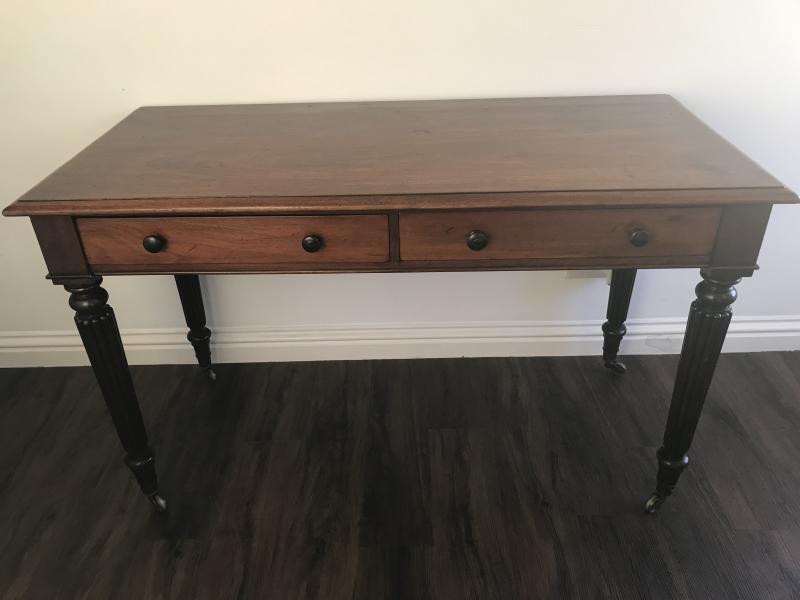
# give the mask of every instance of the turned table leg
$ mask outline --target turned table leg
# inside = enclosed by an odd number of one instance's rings
[[[696,299],[691,306],[678,368],[662,446],[657,453],[658,469],[656,490],[645,503],[645,512],[654,513],[672,492],[683,470],[688,466],[689,460],[687,453],[693,438],[732,315],[731,306],[738,296],[734,286],[742,279],[724,272],[704,269],[700,272],[704,280],[696,286]]]
[[[626,369],[625,365],[617,360],[618,353],[621,341],[627,330],[625,325],[636,275],[636,269],[614,269],[612,273],[607,311],[607,319],[602,328],[604,336],[603,357],[605,366],[617,373],[624,373]]]
[[[107,303],[108,293],[100,285],[102,277],[95,277],[88,283],[64,285],[65,289],[70,292],[69,304],[76,312],[75,321],[107,406],[126,454],[125,463],[132,471],[142,491],[159,512],[166,511],[166,503],[159,493],[153,453],[149,446],[146,432],[113,310]]]
[[[198,275],[175,275],[175,279],[184,313],[186,323],[189,328],[187,336],[193,347],[199,364],[206,374],[210,382],[216,381],[216,374],[213,369],[211,363],[210,343],[211,331],[206,325],[206,318],[203,303],[202,293]]]

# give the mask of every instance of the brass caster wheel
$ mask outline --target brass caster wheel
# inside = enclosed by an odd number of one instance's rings
[[[654,492],[647,500],[644,506],[644,512],[647,514],[655,514],[663,503],[665,502],[666,498],[657,492]]]
[[[155,493],[148,496],[148,499],[152,505],[155,511],[159,513],[165,513],[167,510],[167,504],[165,499],[158,493]]]

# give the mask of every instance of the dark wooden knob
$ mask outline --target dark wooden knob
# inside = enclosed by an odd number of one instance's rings
[[[155,234],[145,236],[142,243],[145,250],[151,253],[157,253],[161,251],[166,247],[167,243],[165,239],[161,235]]]
[[[317,235],[311,234],[303,237],[301,244],[303,248],[306,252],[313,253],[318,251],[322,248],[323,244],[323,239]]]
[[[642,247],[646,245],[650,240],[650,235],[648,231],[641,229],[635,229],[631,234],[629,239],[631,244],[637,247]]]
[[[474,230],[469,232],[466,237],[467,245],[471,250],[478,251],[483,249],[487,246],[489,239],[488,235],[484,232],[480,230]]]

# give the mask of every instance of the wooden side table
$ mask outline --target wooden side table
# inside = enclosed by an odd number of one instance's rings
[[[701,276],[691,308],[658,466],[656,489],[644,506],[651,513],[670,495],[688,461],[687,455],[729,323],[738,281],[753,274],[772,204],[797,202],[797,197],[689,113],[668,95],[559,98],[220,106],[146,107],[136,111],[3,211],[6,216],[30,216],[53,283],[66,287],[78,328],[132,470],[144,492],[159,511],[166,508],[114,314],[101,283],[106,275],[174,274],[198,362],[214,380],[198,273],[275,273],[480,270],[613,269],[603,348],[604,364],[617,374],[625,371],[617,357],[637,268],[699,267]]]

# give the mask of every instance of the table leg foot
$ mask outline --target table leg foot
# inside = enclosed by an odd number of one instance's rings
[[[655,513],[671,494],[674,489],[683,470],[686,469],[689,463],[689,457],[685,454],[676,459],[672,460],[665,456],[665,449],[662,447],[657,451],[658,469],[656,490],[651,495],[645,503],[645,512],[649,514]]]
[[[166,502],[160,494],[155,468],[155,460],[151,451],[147,448],[147,455],[140,458],[134,458],[130,456],[125,456],[125,463],[134,475],[142,491],[153,505],[159,513],[166,511]]]
[[[636,269],[614,269],[612,273],[607,311],[607,319],[602,328],[604,336],[603,357],[605,367],[617,374],[623,374],[627,371],[625,365],[617,360],[618,352],[622,339],[627,331],[625,324],[636,275]]]

